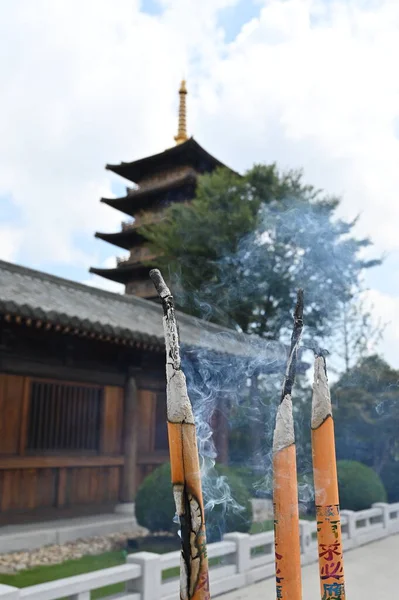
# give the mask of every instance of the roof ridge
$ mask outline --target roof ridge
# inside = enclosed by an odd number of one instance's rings
[[[107,171],[108,170],[113,170],[113,168],[123,166],[131,165],[136,163],[143,162],[147,160],[155,157],[157,158],[162,156],[166,153],[176,153],[181,152],[180,148],[176,151],[177,146],[172,146],[165,149],[150,155],[146,156],[130,161],[121,161],[119,164],[115,163],[107,163],[105,167]],[[190,144],[186,143],[191,141],[191,146],[195,142],[199,147],[200,145],[192,136],[182,144],[181,143],[182,147],[185,143],[187,148]]]
[[[103,296],[124,302],[133,304],[136,303],[147,307],[152,307],[153,303],[147,300],[133,296],[127,296],[114,292],[65,278],[28,267],[6,261],[0,259],[0,269],[6,269],[13,272],[50,282],[57,283],[72,288],[78,289],[89,294],[95,293],[99,296]]]

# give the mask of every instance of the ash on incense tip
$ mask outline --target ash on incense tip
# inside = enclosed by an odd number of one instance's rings
[[[162,300],[166,299],[168,296],[173,297],[159,269],[152,269],[149,274],[150,277],[155,287],[157,292]]]
[[[312,429],[318,428],[332,413],[331,400],[326,367],[326,361],[324,355],[316,355],[314,363],[314,376],[313,391],[312,410],[311,425]]]

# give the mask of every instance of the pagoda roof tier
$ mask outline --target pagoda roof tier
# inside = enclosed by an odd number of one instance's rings
[[[105,165],[107,169],[133,182],[138,184],[142,181],[155,175],[160,171],[166,171],[183,166],[191,166],[200,173],[212,171],[218,167],[225,167],[225,165],[211,155],[204,149],[191,137],[186,141],[157,154],[131,162],[123,162],[118,165],[109,164]]]
[[[114,268],[110,268],[108,269],[91,267],[89,272],[101,276],[105,278],[119,283],[126,284],[134,278],[140,279],[141,274],[144,278],[149,272],[151,267],[147,267],[140,263],[124,263]]]
[[[118,232],[112,233],[106,233],[96,232],[95,237],[111,244],[127,250],[129,250],[133,247],[138,243],[142,243],[143,239],[139,232],[137,228],[128,228]]]
[[[124,213],[134,217],[140,211],[152,205],[161,203],[165,205],[171,202],[190,199],[195,195],[196,175],[193,171],[182,176],[154,183],[151,187],[147,186],[136,190],[132,190],[125,196],[113,199],[105,198],[101,198],[101,202]]]

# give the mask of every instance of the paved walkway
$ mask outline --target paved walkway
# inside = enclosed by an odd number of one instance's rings
[[[348,552],[345,555],[345,568],[346,590],[348,600],[392,600],[399,597],[398,588],[399,558],[399,535],[395,535]],[[221,600],[275,600],[275,582],[273,578],[242,589],[220,596]],[[303,600],[320,600],[320,596],[317,564],[313,564],[303,568]]]

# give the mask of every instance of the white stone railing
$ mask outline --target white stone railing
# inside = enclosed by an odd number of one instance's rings
[[[161,555],[144,552],[129,555],[125,565],[114,567],[21,589],[0,584],[0,600],[57,600],[68,597],[69,600],[90,600],[90,591],[117,583],[125,583],[125,592],[112,597],[115,600],[175,600],[178,596],[179,579],[175,576],[165,580],[166,570],[179,567],[180,551]],[[238,533],[227,534],[222,542],[209,544],[208,551],[211,566],[210,571],[210,581],[212,597],[246,586],[274,575],[274,535],[271,531],[253,535]],[[342,510],[341,517],[344,549],[349,550],[399,532],[399,503],[393,504],[378,503],[369,509],[357,512]],[[301,530],[302,565],[317,561],[316,522],[302,520],[300,524]]]

